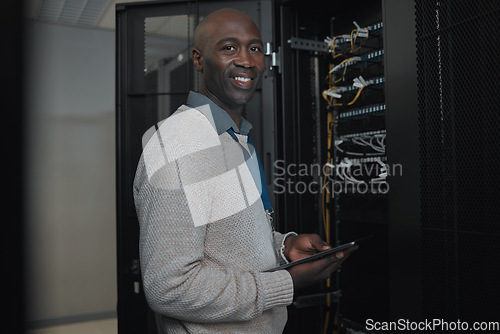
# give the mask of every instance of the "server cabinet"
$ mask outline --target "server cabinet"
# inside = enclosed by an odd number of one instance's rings
[[[360,248],[328,282],[299,292],[289,310],[287,333],[335,333],[363,330],[366,318],[389,319],[389,272],[387,198],[386,188],[376,191],[385,180],[380,169],[386,166],[385,141],[386,130],[385,121],[384,44],[384,26],[381,1],[361,1],[355,6],[345,3],[329,3],[321,8],[298,0],[280,3],[280,40],[282,64],[281,75],[281,104],[277,111],[277,156],[290,170],[282,176],[282,184],[287,186],[286,191],[277,196],[278,222],[284,224],[284,229],[291,229],[303,233],[317,233],[332,244],[338,244],[369,235],[374,236]],[[378,151],[366,144],[366,140],[380,140]],[[362,90],[353,84],[358,77],[366,83]],[[360,173],[352,178],[355,167]],[[374,185],[377,189],[363,188]],[[354,36],[363,32],[363,36]]]

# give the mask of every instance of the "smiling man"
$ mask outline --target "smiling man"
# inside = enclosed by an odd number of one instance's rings
[[[260,33],[251,19],[242,13],[231,9],[225,9],[212,14],[200,23],[195,32],[193,55],[194,66],[202,75],[200,93],[206,96],[227,111],[238,127],[244,107],[254,93],[265,67],[265,62],[263,52],[263,43],[260,38]]]
[[[140,255],[145,295],[157,318],[159,330],[164,333],[282,333],[287,319],[286,306],[292,302],[294,290],[326,279],[355,248],[322,259],[293,267],[288,270],[266,271],[286,262],[296,260],[330,248],[317,235],[273,232],[269,212],[271,208],[258,158],[249,135],[251,124],[241,116],[259,83],[265,67],[262,43],[258,29],[248,15],[233,9],[222,9],[211,14],[201,21],[195,32],[195,47],[192,52],[193,65],[200,73],[200,92],[190,92],[187,103],[159,125],[158,129],[145,146],[134,180],[134,198],[140,225]]]

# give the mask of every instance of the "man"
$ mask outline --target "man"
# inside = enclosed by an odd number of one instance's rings
[[[248,133],[252,125],[242,117],[246,105],[253,95],[265,68],[263,46],[258,29],[248,15],[233,9],[221,9],[204,18],[195,31],[195,47],[192,51],[193,64],[200,73],[200,93],[191,92],[186,105],[182,106],[160,125],[145,147],[138,167],[134,184],[134,196],[140,224],[140,251],[144,288],[148,303],[157,316],[158,327],[162,333],[281,333],[287,320],[286,307],[292,302],[294,290],[326,279],[356,247],[320,260],[273,272],[264,272],[286,261],[293,261],[330,248],[316,235],[281,234],[273,230],[266,209],[267,204],[265,184],[261,179],[259,162]]]

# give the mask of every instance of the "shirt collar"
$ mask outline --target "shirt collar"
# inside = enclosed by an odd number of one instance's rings
[[[206,96],[196,92],[190,91],[187,101],[188,106],[195,108],[205,115],[219,135],[220,135],[230,129],[237,133],[247,136],[252,127],[252,124],[243,117],[241,118],[240,129],[226,111],[216,104]]]

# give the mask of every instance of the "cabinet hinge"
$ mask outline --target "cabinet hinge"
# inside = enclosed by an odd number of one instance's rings
[[[280,68],[281,64],[281,57],[280,53],[281,49],[279,46],[277,51],[272,51],[272,44],[268,42],[269,43],[266,43],[265,55],[271,57],[271,63],[270,70],[276,69],[280,74],[281,72]]]

